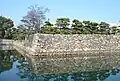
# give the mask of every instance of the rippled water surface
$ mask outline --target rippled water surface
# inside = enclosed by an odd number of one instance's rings
[[[99,56],[91,57],[92,58],[81,56],[74,56],[76,57],[71,56],[67,57],[68,56],[60,57],[43,57],[39,56],[33,57],[27,57],[24,55],[22,55],[15,50],[1,50],[0,53],[0,81],[120,81],[120,68],[119,70],[120,64],[120,58],[119,53],[111,54],[103,54]]]

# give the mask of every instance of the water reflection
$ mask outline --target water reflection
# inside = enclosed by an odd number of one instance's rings
[[[14,50],[10,51],[12,50],[5,50],[7,51],[3,50],[0,50],[0,81],[19,81],[23,79],[21,77],[19,78],[20,69],[16,66],[20,66],[22,62],[23,63],[25,60],[25,58],[20,54],[16,51]]]
[[[13,62],[17,60],[15,59],[14,56],[15,52],[14,54],[15,51],[0,51],[0,73],[8,70],[12,68]],[[11,55],[12,54],[14,55]]]
[[[34,72],[37,74],[53,74],[68,73],[76,72],[81,71],[96,71],[107,70],[115,68],[120,67],[120,57],[119,53],[115,53],[113,54],[104,54],[96,56],[92,57],[94,56],[89,57],[83,56],[74,57],[71,55],[70,57],[70,54],[67,58],[67,56],[60,58],[62,57],[40,57],[42,56],[32,57],[30,60],[31,64],[34,69]]]
[[[109,79],[107,79],[111,77],[111,75],[113,75],[120,74],[120,68],[119,70],[120,64],[120,58],[119,53],[109,54],[103,54],[98,56],[90,57],[92,58],[81,56],[68,56],[60,57],[58,56],[54,57],[50,56],[50,57],[43,56],[29,57],[23,56],[16,51],[12,51],[8,50],[6,51],[0,51],[0,81],[5,81],[3,80],[1,80],[1,75],[7,71],[8,72],[7,74],[11,75],[10,71],[11,69],[14,70],[16,74],[17,75],[13,77],[19,76],[20,77],[15,80],[14,80],[11,78],[9,78],[9,80],[10,81],[47,81],[109,81]],[[15,70],[13,69],[17,68],[17,70]],[[118,80],[120,79],[120,78],[115,79]],[[8,81],[8,80],[4,80],[6,81]]]
[[[117,75],[115,74],[119,73],[119,69],[116,69],[120,67],[120,58],[119,53],[110,54],[106,54],[102,53],[104,54],[96,56],[90,58],[88,57],[80,56],[76,57],[70,56],[67,57],[67,56],[61,58],[57,57],[57,56],[53,58],[54,57],[40,57],[42,56],[32,57],[30,60],[30,62],[32,66],[34,74],[36,74],[36,76],[39,76],[40,80],[41,81],[72,81],[103,81],[111,75]]]

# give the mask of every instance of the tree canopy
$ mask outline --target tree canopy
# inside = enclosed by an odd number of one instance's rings
[[[0,38],[12,38],[11,35],[12,30],[11,29],[14,25],[13,21],[11,19],[1,16],[0,17]]]
[[[23,22],[24,27],[26,27],[28,29],[29,33],[36,33],[40,32],[41,26],[43,26],[43,24],[46,18],[46,15],[45,14],[50,10],[48,8],[40,7],[36,5],[33,5],[29,7],[29,12],[28,10],[26,17],[25,15],[21,21]]]

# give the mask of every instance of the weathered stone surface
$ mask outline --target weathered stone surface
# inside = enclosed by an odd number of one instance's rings
[[[34,40],[33,43],[32,48],[36,48],[41,51],[45,52],[45,51],[47,52],[56,51],[60,52],[58,51],[82,51],[97,50],[108,50],[113,51],[111,50],[116,50],[120,49],[120,36],[118,35],[89,35],[91,34],[85,35],[61,35],[57,34],[53,35],[43,34],[35,34],[34,37],[35,42]]]
[[[55,53],[55,52],[58,53],[62,53],[67,52],[65,53],[80,52],[92,52],[96,51],[100,52],[103,51],[101,52],[108,51],[106,52],[119,51],[120,49],[120,35],[103,35],[95,34],[79,35],[75,34],[77,35],[66,35],[54,34],[56,35],[48,34],[35,34],[33,38],[33,40],[31,44],[30,42],[31,46],[30,44],[31,47],[27,46],[25,46],[25,42],[23,40],[23,43],[16,43],[19,44],[22,46],[27,47],[27,49],[30,48],[30,49],[35,51],[37,54],[46,53],[52,53],[50,52]]]
[[[4,39],[0,39],[0,50],[13,50],[13,46],[11,45],[13,45],[13,41],[12,40]]]
[[[4,39],[0,39],[0,45],[12,45],[13,44],[13,40]]]

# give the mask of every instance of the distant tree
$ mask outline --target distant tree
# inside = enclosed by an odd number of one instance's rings
[[[48,8],[40,7],[38,7],[37,5],[33,5],[29,7],[29,12],[28,10],[26,17],[25,15],[21,21],[24,23],[24,27],[27,27],[28,31],[29,31],[28,34],[32,33],[30,32],[37,33],[38,33],[43,25],[44,22],[46,18],[46,15],[45,14],[50,10]]]
[[[111,34],[116,34],[120,33],[120,26],[113,26],[109,29],[111,29]]]
[[[77,29],[78,29],[83,26],[82,22],[78,21],[80,20],[74,19],[72,22],[72,27],[76,28]]]
[[[116,34],[117,32],[117,26],[113,26],[112,28],[111,26],[111,34]]]
[[[80,20],[74,19],[72,22],[72,33],[75,34],[81,34],[83,31],[83,26],[82,22],[78,21]]]
[[[8,32],[10,35],[10,31],[11,29],[14,25],[13,21],[11,19],[1,16],[0,17],[0,36],[1,38],[5,38],[5,36]]]
[[[57,27],[53,26],[53,25],[50,21],[50,20],[49,18],[46,22],[45,20],[45,23],[43,27],[41,27],[41,33],[48,34],[57,34]]]
[[[91,21],[83,21],[83,22],[85,26],[89,26],[90,22]]]
[[[42,27],[41,33],[48,34],[57,34],[57,28],[53,26],[48,26],[43,28]]]
[[[98,30],[98,23],[94,22],[87,21],[83,21],[85,29],[85,32],[87,32],[91,34],[96,34]]]
[[[56,21],[56,23],[57,27],[61,29],[62,28],[63,29],[67,29],[70,24],[70,19],[68,18],[58,18]]]
[[[94,34],[98,32],[98,23],[94,22],[90,22],[89,27],[91,31],[92,34]]]
[[[54,25],[52,23],[51,25],[49,18],[48,21],[45,21],[44,27],[49,27]]]
[[[91,34],[92,32],[90,23],[91,25],[91,22],[89,21],[83,21],[84,27],[83,35],[84,34]]]
[[[117,29],[117,33],[120,33],[120,26],[118,26]]]
[[[28,34],[28,29],[24,28],[23,25],[19,25],[17,28],[17,39],[20,40],[24,40],[26,36],[27,32]]]
[[[101,22],[99,25],[99,30],[101,34],[110,34],[110,26],[109,28],[110,25],[109,24],[105,22]]]

